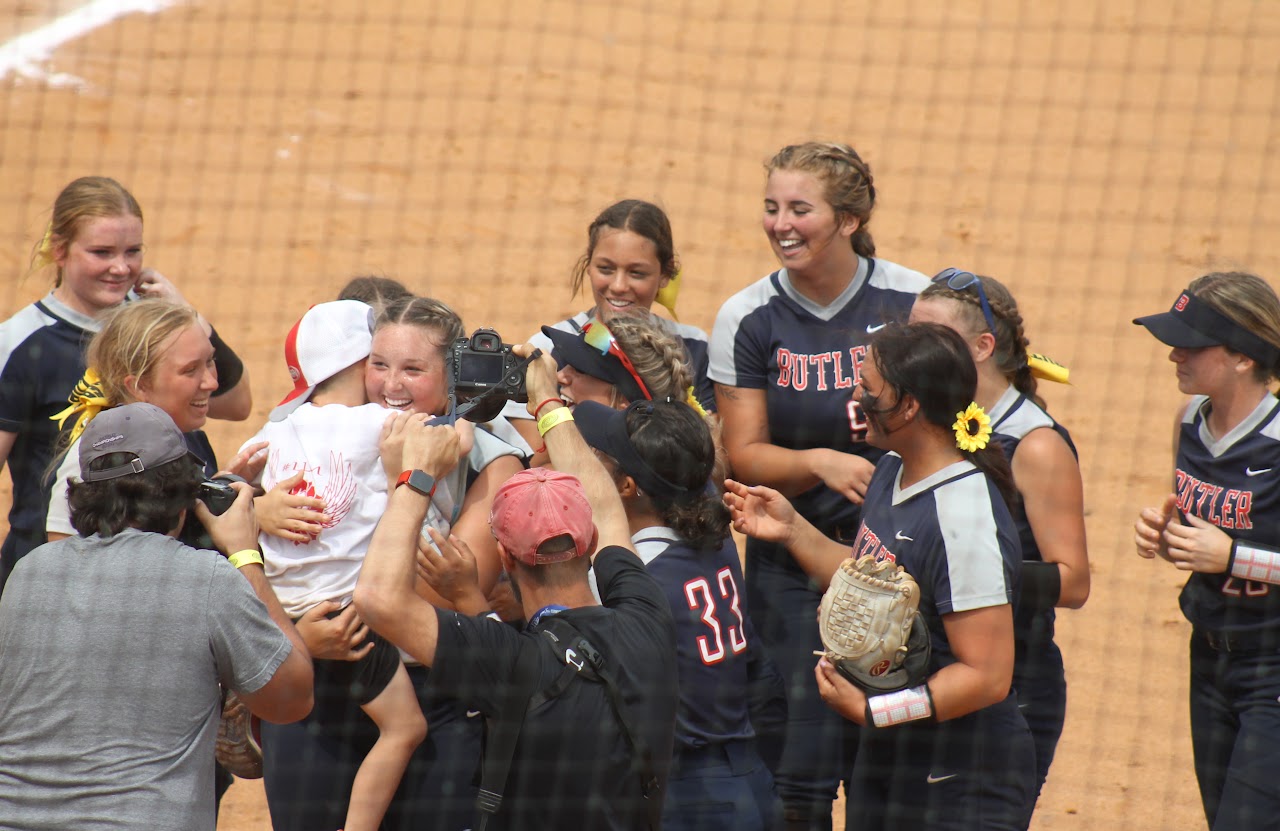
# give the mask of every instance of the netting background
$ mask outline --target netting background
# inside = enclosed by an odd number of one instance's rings
[[[1074,385],[1046,391],[1053,411],[1074,431],[1085,475],[1095,593],[1084,611],[1059,615],[1071,695],[1067,728],[1033,827],[1158,829],[1203,827],[1186,729],[1186,624],[1176,608],[1177,573],[1131,554],[1131,520],[1166,488],[1175,383],[1161,347],[1128,322],[1137,314],[1163,310],[1189,279],[1207,270],[1238,266],[1279,280],[1280,5],[1266,1],[907,0],[891,3],[636,0],[425,3],[414,0],[196,0],[128,14],[33,54],[29,35],[74,12],[77,4],[8,1],[0,30],[0,267],[11,276],[0,288],[0,313],[9,314],[46,291],[50,274],[24,275],[58,189],[80,174],[113,175],[133,191],[146,212],[147,264],[169,275],[248,360],[259,422],[290,385],[279,358],[283,334],[302,311],[360,273],[387,274],[456,305],[469,326],[492,325],[514,340],[589,304],[569,295],[568,278],[594,214],[619,197],[651,198],[670,211],[686,276],[680,317],[709,330],[719,303],[775,265],[758,227],[763,160],[783,144],[814,137],[850,141],[873,166],[880,202],[871,227],[882,256],[926,272],[957,264],[1000,277],[1019,298],[1034,346],[1073,368]],[[216,447],[227,455],[256,425],[209,425]],[[256,827],[232,810],[222,827]],[[127,1],[96,0],[98,13]]]

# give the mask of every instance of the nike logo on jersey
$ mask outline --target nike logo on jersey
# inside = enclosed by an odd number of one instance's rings
[[[466,718],[473,718],[477,717],[481,715],[481,711],[475,710],[466,710]]]
[[[884,323],[880,323],[879,325],[869,325],[866,327],[866,331],[868,334],[872,334],[884,328],[888,324]]]
[[[895,535],[895,539],[901,541],[913,541],[913,538],[905,535],[899,530]]]
[[[1271,471],[1273,468],[1258,469],[1256,470],[1251,467],[1247,467],[1245,472],[1247,476],[1252,477],[1260,475]]]
[[[941,776],[935,776],[931,774],[927,776],[926,782],[929,784],[934,784],[946,781],[956,777],[959,774],[953,774]]]

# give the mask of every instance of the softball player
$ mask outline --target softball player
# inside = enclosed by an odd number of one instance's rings
[[[755,746],[749,691],[756,676],[758,642],[741,591],[743,580],[736,547],[729,532],[729,514],[707,481],[716,463],[715,447],[707,424],[694,409],[679,403],[639,401],[621,411],[589,400],[575,406],[574,417],[584,440],[602,455],[619,488],[638,555],[666,594],[675,620],[679,693],[674,756],[663,815],[663,827],[669,831],[722,829],[772,831],[782,816],[772,777]]]
[[[1135,319],[1170,348],[1180,391],[1192,397],[1176,417],[1174,489],[1161,506],[1143,509],[1136,524],[1137,553],[1150,560],[1157,555],[1190,574],[1179,599],[1183,613],[1192,624],[1190,706],[1195,767],[1206,816],[1212,830],[1280,828],[1280,784],[1274,774],[1280,723],[1280,508],[1280,405],[1268,384],[1280,374],[1280,301],[1268,283],[1248,273],[1212,273],[1192,281],[1168,312]]]
[[[783,148],[768,164],[763,229],[782,268],[730,298],[718,312],[711,343],[710,372],[723,425],[723,443],[736,476],[747,483],[769,485],[794,498],[797,511],[831,537],[851,542],[858,526],[859,504],[880,452],[866,444],[866,418],[851,394],[860,374],[870,337],[892,319],[906,319],[916,294],[928,284],[925,275],[877,258],[867,227],[876,194],[867,164],[847,145],[811,143]],[[765,741],[785,741],[775,775],[791,828],[830,828],[831,806],[852,745],[845,723],[823,705],[813,680],[810,653],[821,646],[814,614],[820,598],[818,588],[782,546],[751,538],[746,549],[747,594],[762,641],[787,680],[789,716],[785,737],[764,737]]]
[[[68,406],[68,399],[86,370],[84,350],[92,335],[102,329],[101,314],[133,297],[159,297],[185,303],[180,293],[162,274],[142,267],[143,222],[141,209],[132,195],[116,181],[105,177],[83,177],[68,184],[56,198],[49,226],[33,257],[32,270],[55,266],[56,276],[52,291],[0,325],[0,466],[7,461],[14,486],[9,518],[10,532],[0,550],[0,589],[17,560],[46,541],[45,522],[52,481],[45,473],[51,468],[60,423],[53,418]],[[211,417],[241,420],[248,417],[253,402],[240,360],[211,330],[220,384],[208,410]]]
[[[849,682],[824,658],[814,672],[823,699],[838,713],[864,727],[847,789],[846,829],[1022,829],[1028,823],[1033,803],[1034,773],[1032,739],[1011,689],[1014,658],[1013,604],[1020,562],[1017,528],[1005,505],[1013,487],[1007,464],[998,450],[987,446],[989,419],[972,401],[978,375],[964,340],[950,328],[922,322],[907,327],[891,326],[874,339],[856,394],[868,421],[868,441],[889,453],[880,459],[866,493],[860,526],[852,546],[827,538],[772,489],[731,484],[727,498],[739,531],[782,541],[815,579],[829,579],[846,556],[894,561],[914,577],[920,587],[919,614],[929,633],[931,651],[925,683],[896,692],[871,696]]]
[[[555,324],[550,328],[578,335],[594,318],[609,323],[615,316],[627,316],[649,311],[655,302],[667,307],[674,316],[679,284],[681,278],[669,219],[661,208],[649,202],[631,199],[615,203],[600,213],[589,227],[587,249],[574,270],[571,286],[576,296],[585,282],[589,287],[595,304],[593,308]],[[708,359],[707,335],[700,328],[656,317],[653,318],[682,340],[693,370],[695,395],[705,410],[715,410],[716,403],[707,371]],[[543,444],[524,405],[511,402],[502,411],[531,449]],[[539,332],[530,339],[530,343],[550,354],[553,344],[546,334]]]
[[[1086,546],[1081,473],[1069,433],[1046,413],[1037,394],[1035,359],[1029,360],[1022,319],[1014,299],[998,280],[948,268],[934,278],[913,306],[910,320],[935,322],[956,330],[966,341],[979,369],[976,401],[990,416],[994,437],[1010,462],[1019,498],[1010,505],[1019,533],[1022,552],[1021,587],[1015,620],[1016,655],[1013,688],[1036,743],[1037,797],[1044,782],[1066,719],[1066,683],[1061,652],[1054,640],[1055,606],[1078,608],[1087,600],[1090,584]]]

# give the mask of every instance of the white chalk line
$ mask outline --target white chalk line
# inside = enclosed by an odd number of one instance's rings
[[[51,87],[81,89],[88,85],[84,80],[71,74],[54,72],[46,67],[57,48],[119,18],[135,13],[155,14],[175,4],[176,0],[93,0],[88,3],[32,31],[11,39],[0,46],[0,81],[12,74],[21,78],[45,83]]]

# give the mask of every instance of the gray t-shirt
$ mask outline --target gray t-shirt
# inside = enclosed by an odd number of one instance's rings
[[[74,537],[41,546],[18,563],[0,600],[0,829],[104,829],[108,828],[215,829],[214,747],[220,713],[220,683],[238,691],[254,692],[265,686],[292,648],[244,577],[220,555],[190,548],[166,536],[129,530],[110,538]]]

